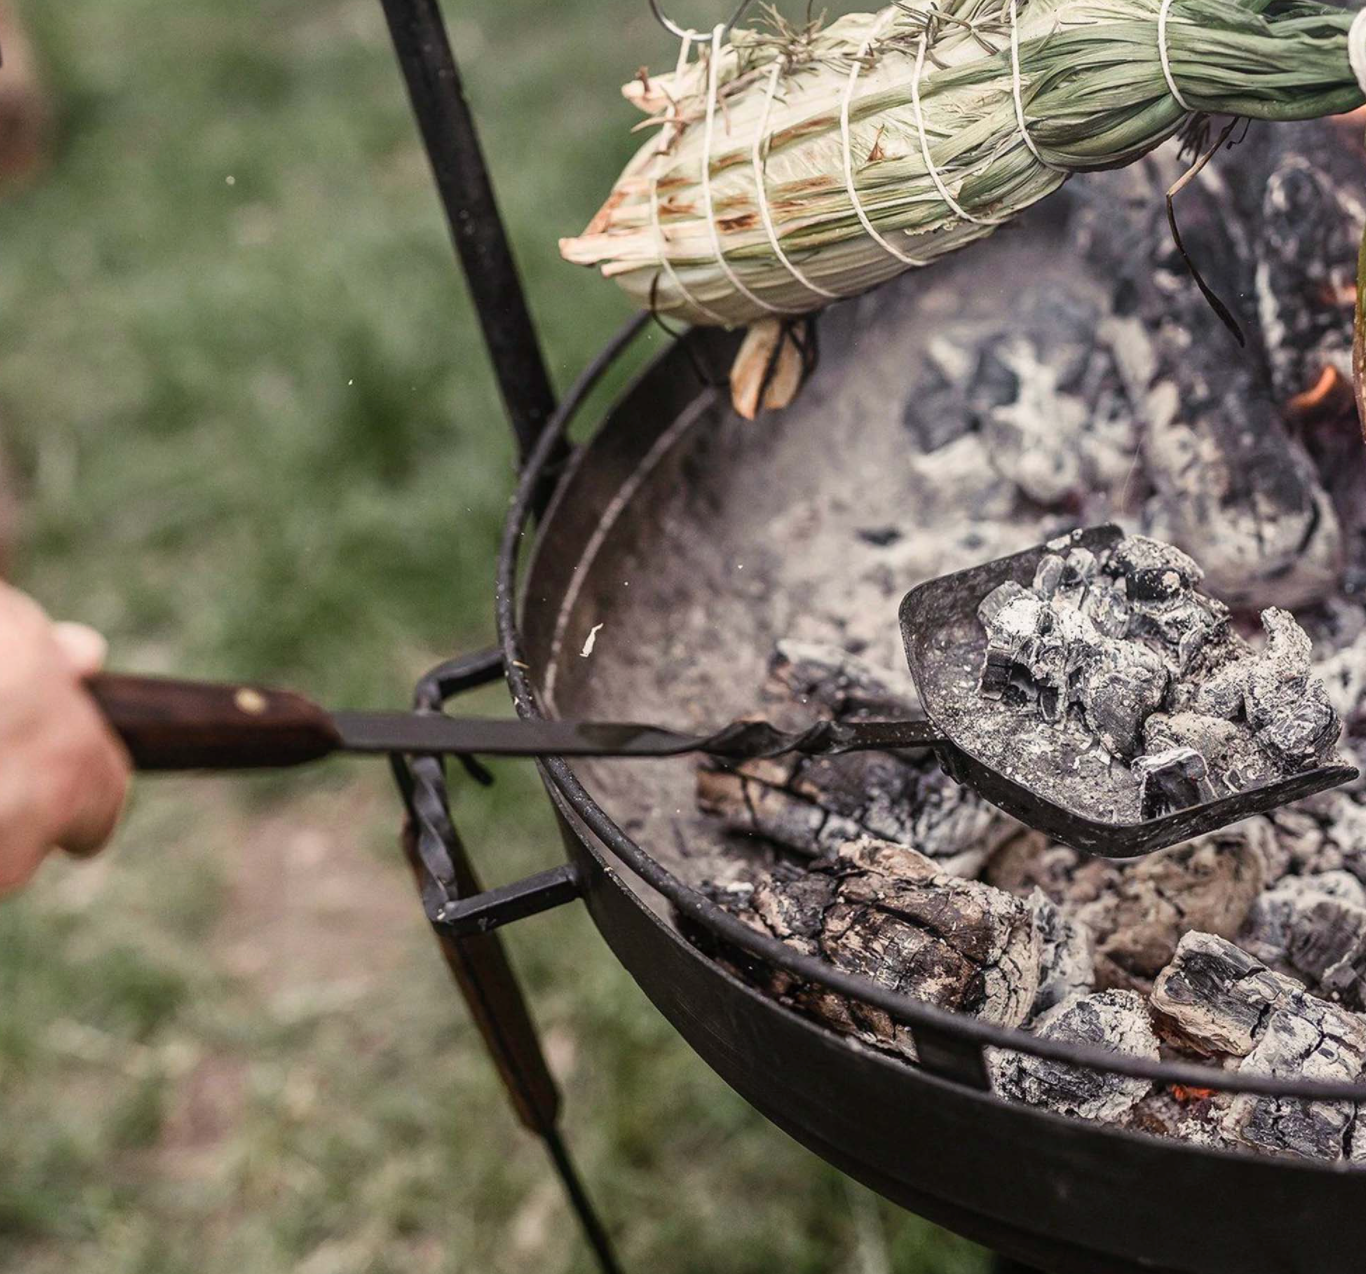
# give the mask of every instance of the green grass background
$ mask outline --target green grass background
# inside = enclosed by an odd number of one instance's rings
[[[336,705],[396,706],[428,663],[490,640],[493,547],[513,476],[512,449],[374,0],[32,0],[21,6],[59,110],[52,168],[40,183],[0,204],[0,438],[23,501],[17,578],[55,612],[101,625],[122,669],[284,681]],[[589,1270],[540,1148],[517,1127],[427,935],[394,846],[396,811],[381,766],[344,762],[287,779],[145,781],[112,853],[93,865],[50,864],[29,894],[0,908],[0,1269],[70,1274]],[[630,1271],[966,1274],[986,1268],[980,1251],[875,1200],[770,1127],[695,1059],[612,960],[579,909],[571,908],[518,925],[508,936],[566,1091],[567,1131]],[[671,64],[673,52],[638,0],[461,0],[447,14],[555,378],[562,387],[627,312],[612,287],[558,262],[555,239],[584,225],[634,144],[616,87],[642,63]],[[554,834],[526,766],[504,765],[494,791],[459,790],[456,814],[489,880],[508,880],[555,860]],[[696,24],[721,16],[717,0],[690,0]]]

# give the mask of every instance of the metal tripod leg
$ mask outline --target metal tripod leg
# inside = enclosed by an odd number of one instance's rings
[[[558,1128],[560,1094],[546,1063],[536,1029],[499,937],[493,933],[457,938],[438,933],[437,941],[496,1067],[520,1122],[542,1139],[584,1233],[604,1274],[621,1274],[608,1237],[588,1197]],[[416,825],[409,819],[403,834],[404,849],[422,888],[425,871],[418,849]],[[480,890],[459,840],[453,858],[465,880],[461,893]]]

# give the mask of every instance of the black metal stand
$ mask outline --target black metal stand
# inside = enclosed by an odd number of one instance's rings
[[[381,0],[456,250],[459,255],[521,457],[524,461],[556,403],[527,302],[500,216],[481,147],[437,0]]]

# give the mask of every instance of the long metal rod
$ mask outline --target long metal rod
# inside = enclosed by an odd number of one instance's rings
[[[554,395],[534,325],[493,191],[490,177],[437,0],[381,0],[395,49],[452,236],[472,296],[509,420],[524,462],[555,406]]]

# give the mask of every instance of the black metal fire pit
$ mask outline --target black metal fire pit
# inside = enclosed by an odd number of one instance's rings
[[[443,766],[429,757],[394,762],[409,814],[406,842],[429,916],[524,1123],[546,1140],[604,1270],[615,1269],[607,1239],[585,1198],[556,1131],[558,1097],[494,928],[578,898],[616,956],[699,1054],[756,1108],[813,1151],[887,1197],[1008,1257],[1048,1271],[1180,1271],[1186,1274],[1356,1271],[1366,1250],[1366,1174],[1308,1161],[1240,1154],[1116,1130],[1004,1100],[992,1093],[985,1049],[1001,1048],[1164,1084],[1322,1100],[1366,1100],[1363,1087],[1235,1074],[1209,1066],[1154,1062],[1055,1041],[949,1012],[882,988],[756,932],[667,869],[657,846],[632,838],[612,815],[592,770],[552,759],[540,767],[561,828],[567,861],[526,881],[483,893],[450,818]],[[549,699],[580,709],[596,694],[572,633],[611,565],[658,550],[639,511],[662,473],[681,480],[725,451],[705,447],[731,420],[720,385],[737,337],[700,329],[686,336],[648,369],[610,411],[592,438],[569,458],[564,433],[601,377],[627,351],[647,320],[632,322],[586,370],[549,420],[547,385],[434,0],[384,0],[400,58],[526,460],[504,532],[497,573],[498,649],[442,665],[420,683],[415,704],[430,712],[465,690],[505,675],[520,716],[541,717]],[[850,1041],[759,992],[684,938],[678,919],[728,946],[886,1013],[910,1027],[919,1060],[917,1066]],[[824,319],[824,366],[810,392],[852,358],[861,320],[858,303],[837,307]],[[664,652],[646,643],[631,659],[658,661]],[[525,575],[518,562],[539,518]],[[698,509],[695,531],[704,535],[707,509]],[[471,780],[487,777],[470,762]]]

